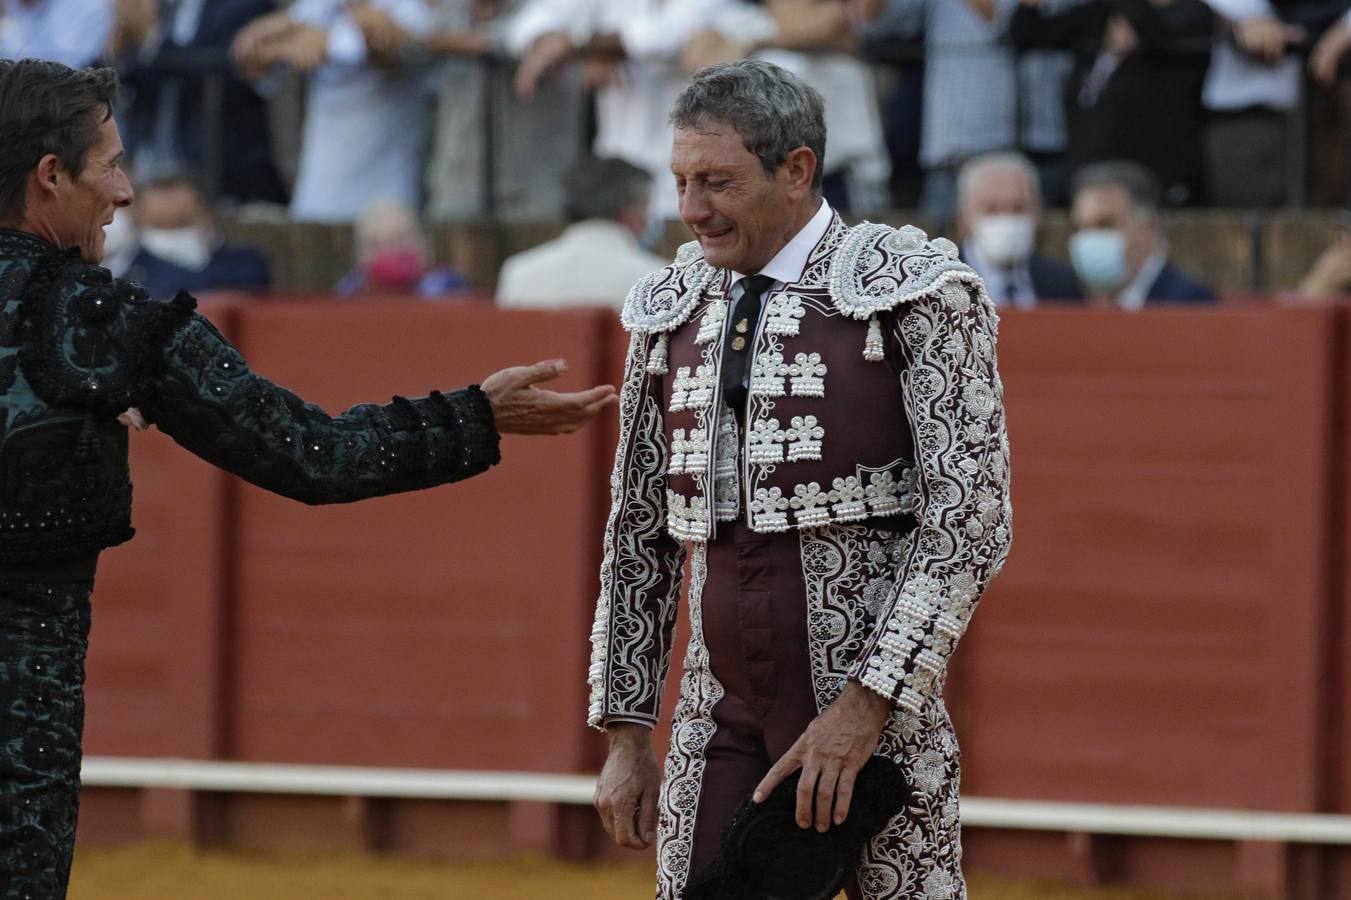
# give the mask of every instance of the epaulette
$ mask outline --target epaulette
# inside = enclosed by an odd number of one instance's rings
[[[19,359],[36,393],[51,405],[77,407],[116,416],[132,403],[132,390],[140,358],[151,334],[161,338],[167,329],[158,320],[181,322],[190,316],[195,301],[185,295],[168,304],[150,302],[145,289],[131,282],[114,278],[106,269],[84,263],[69,252],[51,255],[37,267],[24,290],[21,315],[24,340]]]
[[[953,302],[961,302],[956,293],[969,300],[968,290],[984,291],[983,284],[974,270],[960,260],[957,245],[945,238],[929,239],[921,229],[908,225],[899,228],[866,222],[850,229],[833,255],[829,276],[830,293],[835,306],[845,316],[862,320],[922,298],[953,294]]]
[[[680,246],[673,263],[640,279],[629,292],[621,312],[621,323],[626,330],[644,333],[669,333],[682,325],[689,318],[702,296],[717,276],[718,270],[708,264],[697,241],[692,241]]]

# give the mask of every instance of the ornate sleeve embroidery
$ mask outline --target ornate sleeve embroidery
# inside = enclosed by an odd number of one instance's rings
[[[604,537],[604,556],[600,576],[600,591],[591,638],[589,725],[597,727],[616,719],[655,724],[671,653],[684,548],[666,532],[665,472],[667,468],[667,450],[662,432],[663,417],[658,392],[661,382],[647,374],[650,335],[638,331],[632,338],[621,395],[621,429],[611,481],[612,505]]]
[[[388,405],[362,404],[334,417],[251,371],[242,356],[204,318],[195,315],[173,334],[136,389],[135,402],[158,427],[194,454],[265,489],[310,504],[339,503],[438,485],[481,473],[499,460],[498,439],[489,402],[477,387],[411,400],[397,397]]]
[[[950,287],[897,310],[894,337],[906,365],[901,376],[907,414],[914,433],[918,473],[916,527],[907,540],[895,596],[849,675],[916,715],[930,701],[936,680],[964,630],[983,589],[1003,565],[1010,546],[1009,451],[996,358],[997,315],[981,287],[955,289]]]

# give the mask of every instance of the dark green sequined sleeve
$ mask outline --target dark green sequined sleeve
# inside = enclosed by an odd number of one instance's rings
[[[500,459],[491,405],[477,387],[410,400],[398,397],[386,405],[362,404],[334,417],[251,371],[240,353],[203,317],[194,314],[170,333],[137,385],[135,401],[147,418],[192,453],[261,487],[308,504],[340,503],[449,483],[484,472]]]

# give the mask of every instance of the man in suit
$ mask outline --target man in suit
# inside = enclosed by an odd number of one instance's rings
[[[1074,230],[1069,246],[1073,266],[1092,303],[1136,310],[1157,302],[1186,303],[1211,303],[1216,299],[1211,288],[1184,272],[1168,259],[1168,248],[1159,217],[1160,189],[1153,175],[1140,164],[1123,161],[1110,161],[1083,168],[1075,177],[1071,218]]]
[[[138,203],[133,213],[139,248],[127,271],[127,276],[145,286],[151,296],[160,299],[171,297],[178,291],[200,292],[218,290],[259,290],[269,288],[271,281],[270,268],[262,254],[253,247],[223,243],[213,213],[200,186],[189,176],[171,175],[151,182],[140,189]]]
[[[572,224],[556,239],[508,258],[503,265],[497,291],[498,305],[511,308],[541,308],[573,305],[581,303],[604,304],[620,309],[631,285],[646,274],[665,267],[666,260],[647,251],[639,244],[649,225],[649,203],[652,179],[647,171],[618,158],[586,158],[574,166],[567,179],[567,212]]]
[[[958,177],[958,227],[962,248],[962,259],[980,275],[996,305],[1027,309],[1045,301],[1082,301],[1082,293],[1071,267],[1033,252],[1042,203],[1038,174],[1033,164],[1019,152],[997,152],[979,156],[963,166]]]

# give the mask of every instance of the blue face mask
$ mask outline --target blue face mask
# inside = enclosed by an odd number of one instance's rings
[[[1070,255],[1076,274],[1088,289],[1103,290],[1118,287],[1126,280],[1127,268],[1125,250],[1125,238],[1122,232],[1110,229],[1086,229],[1072,235],[1069,242]]]

